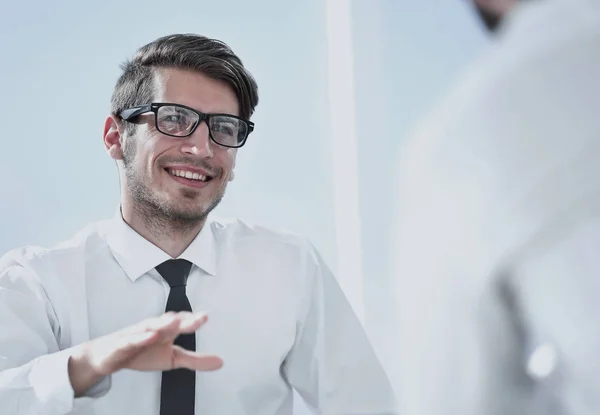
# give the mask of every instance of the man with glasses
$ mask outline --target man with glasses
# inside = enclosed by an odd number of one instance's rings
[[[397,313],[399,410],[406,415],[579,415],[600,413],[600,327],[598,323],[600,289],[600,3],[595,0],[475,0],[480,13],[489,28],[495,30],[494,44],[407,142],[400,161],[394,253]]]
[[[121,186],[121,206],[112,220],[93,224],[72,239],[51,250],[29,247],[13,251],[0,260],[0,412],[14,415],[111,414],[207,415],[212,414],[290,414],[294,389],[320,414],[394,414],[392,390],[361,326],[332,274],[312,245],[302,238],[250,225],[238,220],[223,222],[207,218],[223,196],[228,182],[233,180],[236,155],[255,127],[249,120],[258,101],[257,84],[236,55],[222,42],[195,35],[165,36],[141,48],[124,66],[111,100],[112,112],[105,120],[103,138],[107,153],[118,164]]]

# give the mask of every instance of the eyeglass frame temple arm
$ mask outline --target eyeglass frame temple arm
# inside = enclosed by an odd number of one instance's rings
[[[119,113],[120,118],[126,121],[128,121],[144,113],[149,112],[152,110],[150,103],[145,105],[143,105],[130,108],[124,110]]]

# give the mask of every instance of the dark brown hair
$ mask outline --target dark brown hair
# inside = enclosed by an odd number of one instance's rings
[[[150,103],[154,98],[155,75],[157,70],[163,68],[187,69],[199,72],[213,79],[225,82],[235,93],[238,99],[241,118],[250,119],[258,103],[258,89],[257,84],[253,77],[244,66],[241,60],[224,42],[193,34],[175,34],[162,37],[140,48],[131,59],[121,65],[123,72],[116,83],[111,100],[111,112],[117,115],[123,110],[133,106]]]

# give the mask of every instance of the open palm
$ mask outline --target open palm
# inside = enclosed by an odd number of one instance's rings
[[[185,312],[175,313],[171,312],[157,318],[149,319],[120,331],[97,339],[89,343],[87,353],[90,365],[97,374],[107,375],[123,368],[141,371],[161,371],[182,368],[205,371],[219,369],[223,363],[220,357],[213,355],[206,355],[186,350],[172,343],[181,334],[195,333],[207,320],[207,316]]]

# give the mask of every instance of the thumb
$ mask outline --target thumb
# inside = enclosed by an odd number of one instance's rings
[[[179,346],[175,345],[173,347],[173,369],[182,368],[198,371],[212,371],[220,369],[223,365],[223,361],[219,356],[206,354],[202,354],[187,350]]]

